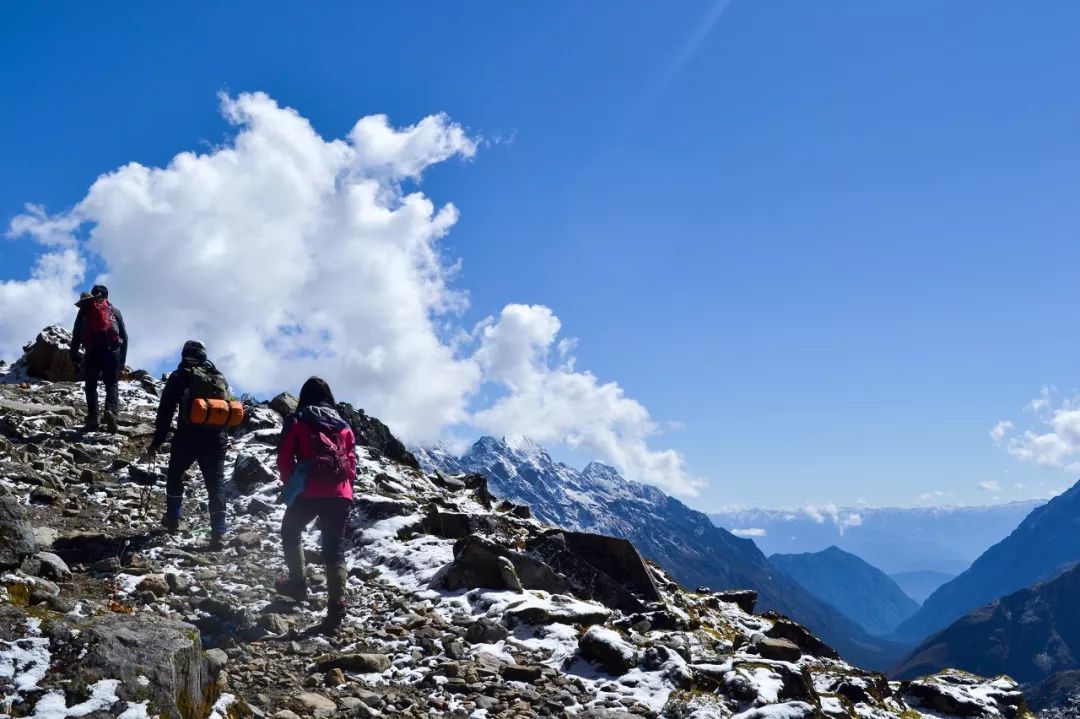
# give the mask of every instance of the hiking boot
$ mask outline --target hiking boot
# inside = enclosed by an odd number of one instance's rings
[[[83,426],[83,429],[89,431],[97,430],[100,425],[98,417],[95,413],[94,415],[88,415],[85,419]]]
[[[307,589],[305,580],[295,580],[282,577],[276,580],[275,585],[275,589],[278,593],[295,601],[304,603],[307,599]]]
[[[336,633],[343,623],[347,615],[345,602],[340,601],[334,601],[329,604],[326,617],[320,625],[320,631],[325,634],[332,634]]]
[[[166,515],[161,519],[161,525],[169,534],[175,534],[179,532],[180,528],[180,521],[179,517],[173,517]]]
[[[219,552],[225,549],[224,535],[219,533],[212,533],[207,545],[207,549],[212,552]]]
[[[103,421],[106,428],[109,433],[115,434],[118,429],[118,425],[116,415],[113,411],[106,410],[103,415]]]

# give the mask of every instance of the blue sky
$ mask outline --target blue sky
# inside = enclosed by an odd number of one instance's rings
[[[1076,382],[1080,185],[1080,101],[1076,3],[736,2],[431,4],[329,3],[302,11],[283,3],[215,3],[116,7],[12,3],[0,9],[0,157],[0,216],[5,224],[32,201],[58,212],[81,200],[97,176],[132,161],[160,167],[181,150],[209,151],[235,134],[218,109],[217,92],[261,91],[301,112],[324,137],[342,137],[360,116],[384,112],[399,126],[442,111],[481,141],[473,159],[442,162],[425,173],[422,188],[438,204],[453,201],[461,216],[441,246],[463,264],[454,282],[470,296],[460,323],[468,327],[512,302],[545,304],[558,315],[564,336],[576,338],[576,365],[618,384],[668,430],[649,443],[681,452],[688,471],[708,482],[691,504],[706,509],[732,504],[983,502],[1042,494],[1069,484],[1073,436],[1047,412],[1069,412]],[[0,279],[24,279],[41,248],[24,237],[0,244]],[[1069,445],[1037,466],[1021,433],[1028,428]],[[987,432],[1002,419],[1015,425],[997,446]],[[1024,409],[1046,384],[1056,388],[1046,405]]]

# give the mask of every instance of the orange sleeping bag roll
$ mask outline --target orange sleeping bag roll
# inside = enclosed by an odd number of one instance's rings
[[[213,427],[236,427],[243,421],[244,415],[243,405],[239,402],[220,399],[200,399],[192,399],[190,418],[191,424]]]

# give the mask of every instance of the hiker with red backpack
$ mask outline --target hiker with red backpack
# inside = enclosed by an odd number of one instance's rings
[[[345,596],[347,569],[344,559],[344,547],[356,473],[355,436],[350,426],[340,415],[328,384],[320,378],[312,377],[302,387],[296,412],[286,419],[278,455],[278,465],[284,487],[283,498],[287,505],[282,524],[281,533],[288,576],[277,580],[276,588],[279,593],[299,601],[306,600],[307,592],[301,536],[305,528],[317,517],[322,539],[322,554],[326,568],[329,602],[327,615],[321,629],[332,632],[339,627],[345,616]]]
[[[84,386],[87,408],[85,427],[88,431],[99,427],[97,382],[102,381],[105,387],[105,410],[103,419],[107,429],[111,432],[117,431],[117,418],[119,411],[119,399],[118,386],[120,372],[126,363],[128,339],[122,315],[119,310],[108,302],[108,289],[102,285],[95,285],[89,294],[83,293],[76,305],[79,309],[72,332],[70,349],[73,359],[78,357],[81,348],[85,352],[83,363]]]
[[[184,344],[179,365],[170,375],[162,392],[156,420],[155,434],[147,449],[147,455],[152,457],[164,443],[173,421],[177,417],[176,429],[172,439],[166,486],[166,509],[161,523],[168,533],[179,532],[184,491],[184,475],[193,464],[198,463],[207,491],[211,534],[208,548],[212,551],[223,550],[226,531],[226,507],[223,494],[224,470],[228,440],[226,430],[239,424],[243,417],[242,404],[232,400],[226,378],[207,357],[205,346],[197,340],[190,340]]]

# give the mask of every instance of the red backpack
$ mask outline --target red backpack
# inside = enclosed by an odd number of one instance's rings
[[[99,336],[105,336],[110,345],[119,342],[119,335],[116,328],[115,316],[106,298],[100,298],[93,301],[87,306],[83,329],[84,339],[85,344],[89,345],[92,338]]]
[[[311,427],[311,435],[313,454],[309,461],[308,479],[331,484],[337,484],[351,481],[350,473],[351,465],[349,459],[349,453],[345,445],[344,434],[340,432],[333,437],[315,427]]]

